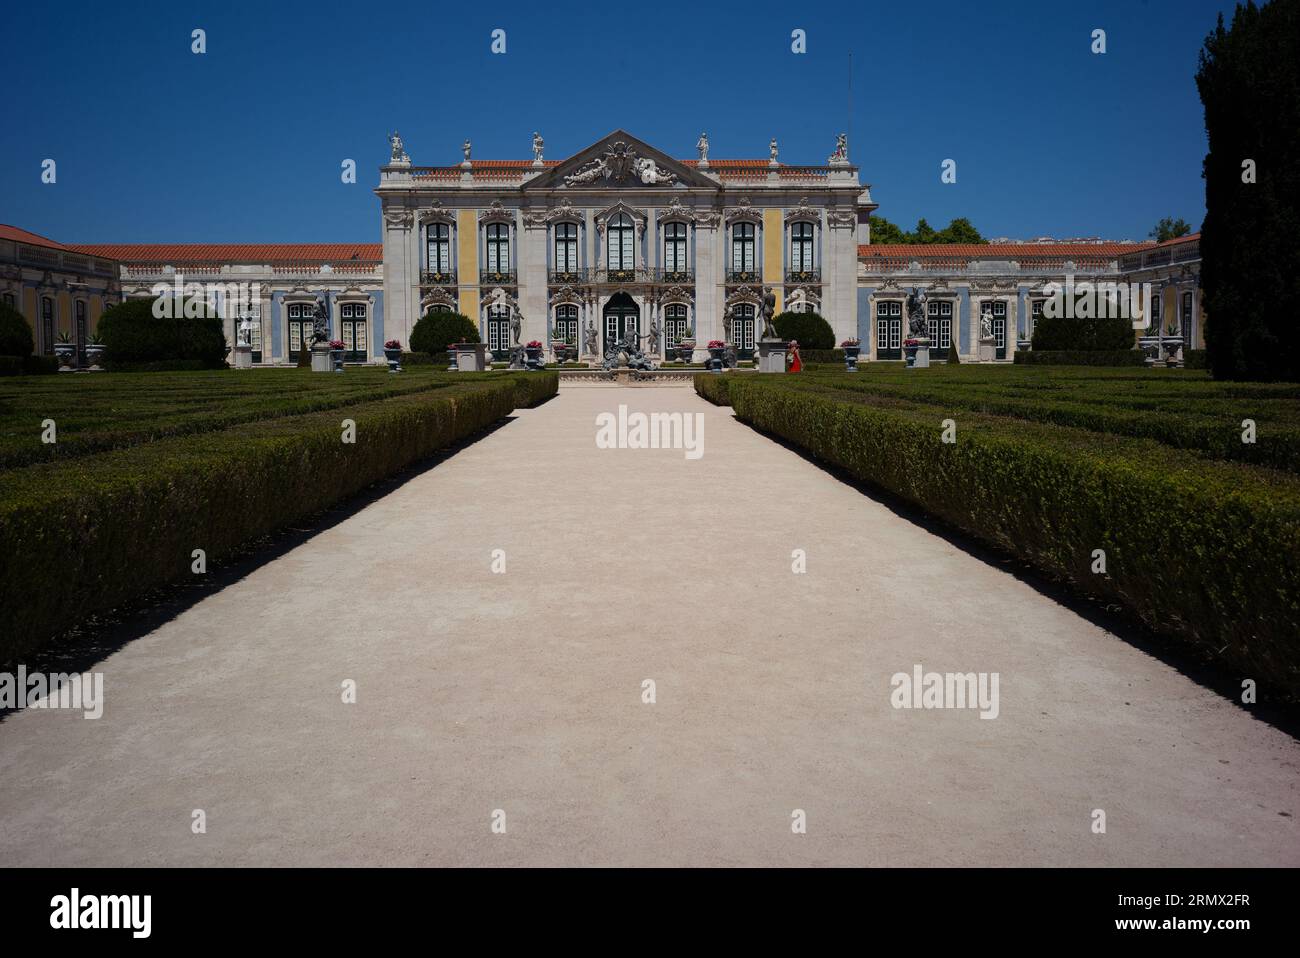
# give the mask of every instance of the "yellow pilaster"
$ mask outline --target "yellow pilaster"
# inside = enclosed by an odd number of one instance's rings
[[[70,293],[62,291],[57,294],[56,301],[56,311],[57,315],[56,334],[65,332],[71,335],[73,331],[73,319]]]
[[[775,312],[780,313],[783,307],[783,217],[781,209],[764,209],[763,215],[764,253],[763,282],[765,286],[771,286],[776,298]]]
[[[458,212],[457,228],[458,244],[458,278],[460,286],[459,299],[460,312],[476,323],[478,322],[479,301],[479,291],[477,287],[479,275],[477,221],[476,211],[463,209]]]

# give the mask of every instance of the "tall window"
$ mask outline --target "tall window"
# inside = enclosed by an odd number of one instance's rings
[[[877,359],[894,359],[901,358],[901,350],[902,302],[895,300],[877,302],[877,338],[876,343]]]
[[[795,222],[791,228],[791,256],[790,260],[792,272],[805,272],[814,270],[814,225],[809,222]]]
[[[509,224],[493,223],[487,226],[486,236],[487,248],[487,272],[497,274],[505,274],[510,271]]]
[[[751,273],[755,271],[755,226],[751,223],[738,223],[732,229],[732,273]]]
[[[666,272],[670,273],[683,272],[687,270],[687,227],[685,223],[677,222],[670,222],[664,226],[664,267]]]
[[[752,354],[754,348],[755,322],[756,308],[751,304],[740,304],[735,307],[732,332],[732,339],[733,345],[739,355],[743,351],[747,351]]]
[[[666,345],[673,348],[686,336],[688,325],[687,305],[682,304],[670,304],[665,307],[664,331]]]
[[[1030,306],[1030,319],[1028,332],[1031,337],[1038,321],[1042,317],[1044,305],[1044,300],[1032,300]]]
[[[1158,290],[1153,291],[1151,310],[1151,321],[1152,327],[1150,331],[1152,335],[1160,335],[1164,332],[1161,326],[1162,320],[1163,290]]]
[[[501,358],[510,349],[509,329],[510,309],[506,306],[491,306],[489,310],[487,322],[488,342],[489,349],[493,352],[495,358]]]
[[[574,304],[562,304],[556,307],[555,316],[555,335],[561,340],[572,345],[578,345],[578,307]]]
[[[54,314],[54,300],[50,297],[41,297],[41,312],[42,352],[48,355],[54,352],[55,331]]]
[[[1192,348],[1193,293],[1189,291],[1183,294],[1182,301],[1181,333],[1185,348]]]
[[[578,273],[578,225],[573,223],[557,223],[554,228],[554,243],[555,247],[554,270],[558,273]]]
[[[356,303],[343,303],[340,308],[342,339],[345,345],[344,361],[357,362],[365,362],[368,355],[367,310],[366,304]]]
[[[296,354],[311,345],[313,333],[313,325],[314,303],[293,303],[288,306],[289,343],[290,355]]]
[[[928,335],[931,341],[930,350],[947,352],[951,344],[952,318],[952,303],[945,301],[930,301],[927,308],[928,314],[927,319]]]
[[[632,220],[627,214],[619,213],[609,223],[607,231],[608,254],[607,269],[618,271],[630,271],[634,269],[634,253],[635,231]]]
[[[450,228],[448,224],[442,223],[432,223],[427,226],[427,259],[426,268],[429,273],[450,275],[451,256],[450,239]]]

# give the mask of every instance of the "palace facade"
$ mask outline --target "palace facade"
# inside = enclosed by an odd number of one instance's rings
[[[454,309],[476,320],[482,338],[500,358],[509,347],[509,320],[516,308],[522,319],[521,342],[567,338],[593,359],[619,336],[657,337],[656,354],[662,360],[682,337],[694,336],[700,355],[709,339],[726,339],[745,358],[760,336],[758,311],[765,286],[774,292],[778,309],[813,309],[829,320],[837,342],[857,337],[865,360],[899,360],[907,330],[905,299],[913,289],[925,291],[932,354],[942,360],[953,344],[964,361],[977,360],[984,317],[995,338],[993,361],[1009,361],[1018,344],[1026,344],[1052,282],[1151,282],[1156,289],[1156,330],[1174,320],[1187,347],[1203,345],[1198,235],[1164,243],[1008,242],[973,245],[872,245],[870,215],[877,208],[841,136],[824,165],[783,164],[774,140],[765,159],[714,160],[702,135],[693,159],[676,159],[620,129],[564,160],[546,160],[541,138],[534,136],[532,160],[474,159],[468,141],[454,166],[415,166],[394,134],[389,161],[379,169],[380,244],[126,244],[32,247],[0,277],[37,329],[37,351],[52,351],[51,331],[70,331],[82,341],[73,290],[61,288],[46,259],[72,256],[75,281],[88,289],[85,330],[111,298],[154,295],[161,286],[179,291],[196,284],[225,314],[229,342],[243,314],[252,317],[255,364],[291,364],[310,331],[314,304],[325,300],[334,338],[345,340],[349,362],[380,362],[385,339],[408,343],[415,321],[432,308]]]

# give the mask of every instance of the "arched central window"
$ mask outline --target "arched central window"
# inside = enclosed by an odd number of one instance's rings
[[[426,268],[427,272],[436,276],[448,276],[451,271],[450,228],[448,224],[442,223],[433,223],[428,225],[426,232],[427,238],[427,253]]]
[[[793,273],[807,273],[815,270],[814,259],[814,225],[809,222],[797,222],[792,224],[791,231],[790,268]]]
[[[556,338],[575,347],[578,343],[578,306],[574,304],[562,304],[556,307],[555,313],[554,334]]]
[[[634,269],[634,253],[635,231],[631,218],[626,213],[619,213],[609,221],[607,232],[607,268],[612,271],[630,271]]]
[[[576,274],[578,270],[578,226],[574,223],[557,223],[554,228],[554,269],[557,274]]]
[[[669,222],[664,227],[664,267],[666,274],[685,273],[687,269],[687,227],[685,223],[677,222]]]
[[[669,304],[665,308],[664,334],[666,345],[670,348],[676,347],[681,340],[686,337],[688,326],[687,306],[683,304]]]
[[[506,358],[511,347],[509,325],[511,311],[508,306],[489,306],[487,322],[488,344],[494,359],[499,360]]]

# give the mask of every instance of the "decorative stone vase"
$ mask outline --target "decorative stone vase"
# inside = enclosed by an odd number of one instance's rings
[[[541,358],[543,349],[540,347],[525,347],[526,365],[528,369],[540,369],[543,365]]]
[[[76,354],[76,348],[74,344],[68,343],[57,343],[54,347],[54,353],[60,365],[59,372],[70,372],[75,370],[74,366]]]
[[[551,346],[557,364],[562,364],[568,360],[569,345],[564,342],[552,342]]]
[[[917,345],[904,346],[905,362],[907,367],[914,367],[916,360],[917,353],[919,348]]]
[[[88,344],[86,347],[86,353],[89,364],[89,371],[94,372],[103,371],[100,362],[105,351],[106,347],[101,344]]]
[[[1032,350],[1032,339],[1019,339],[1017,342],[1017,351],[1028,352]]]
[[[1154,367],[1157,361],[1160,348],[1160,340],[1158,336],[1139,337],[1138,344],[1144,355],[1144,365],[1147,367]]]
[[[695,347],[695,340],[681,340],[678,345],[678,355],[681,362],[689,364],[693,361],[693,355]]]
[[[710,372],[718,373],[722,372],[724,356],[726,349],[725,347],[708,347],[709,357],[707,364]]]
[[[857,366],[860,353],[860,346],[844,346],[846,371],[852,373],[858,371]]]
[[[390,373],[397,373],[402,371],[400,365],[401,353],[400,349],[386,349],[384,349],[384,354],[388,367]],[[454,352],[452,354],[454,363]]]
[[[334,349],[330,349],[330,359],[334,372],[342,373],[344,370],[344,350]]]
[[[1179,356],[1183,346],[1183,342],[1181,338],[1175,339],[1166,339],[1163,344],[1165,353],[1165,363],[1168,368],[1175,368],[1179,363]]]

